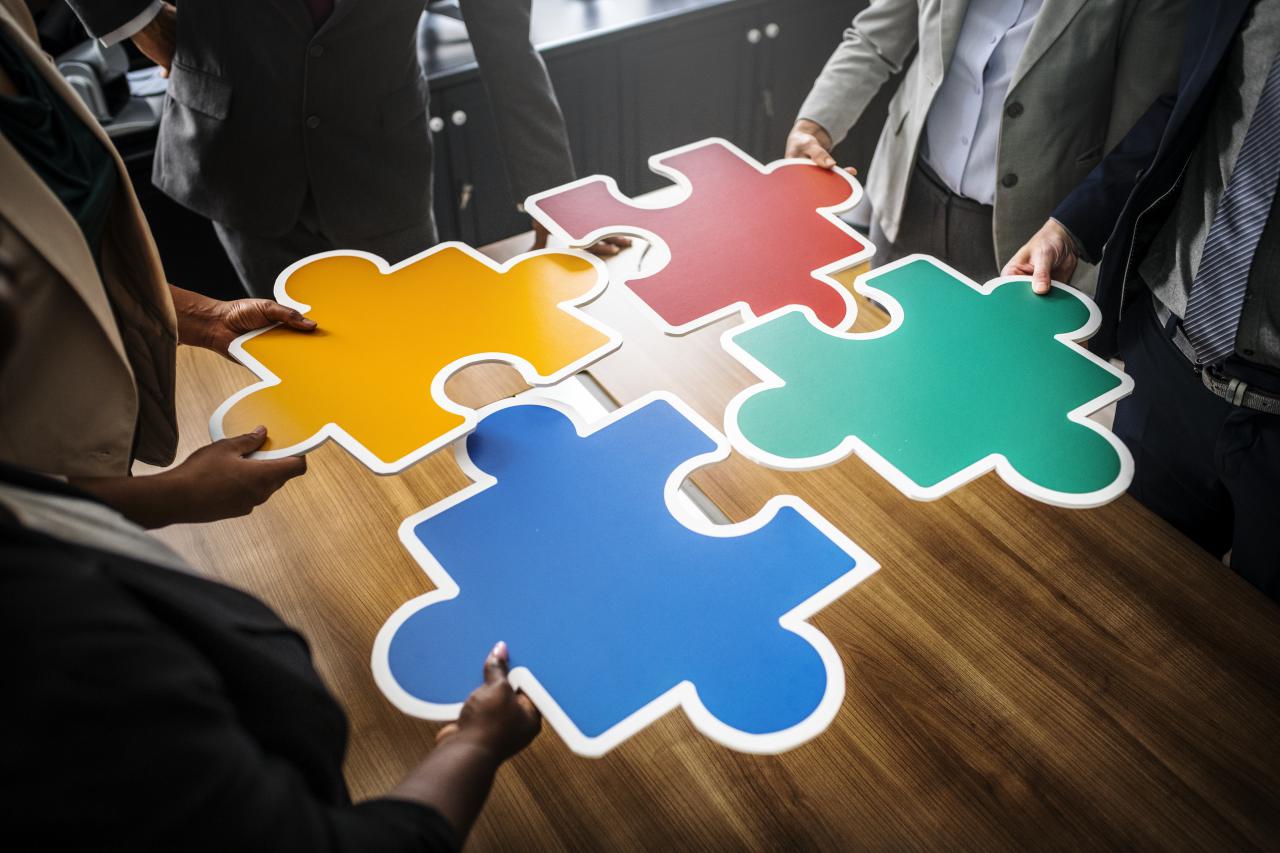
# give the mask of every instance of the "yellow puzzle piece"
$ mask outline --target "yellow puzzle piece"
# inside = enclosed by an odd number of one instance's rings
[[[244,433],[261,424],[268,426],[268,442],[256,456],[275,458],[301,453],[332,437],[377,473],[395,473],[474,429],[473,411],[450,402],[443,389],[448,377],[466,365],[486,361],[510,362],[531,385],[553,385],[617,348],[622,339],[574,308],[598,297],[608,282],[603,264],[586,254],[551,251],[530,252],[500,266],[463,243],[445,243],[393,267],[376,256],[358,252],[331,252],[309,257],[290,266],[277,280],[276,299],[314,318],[319,329],[306,335],[275,326],[250,333],[233,342],[230,353],[263,379],[220,405],[210,421],[214,439]]]

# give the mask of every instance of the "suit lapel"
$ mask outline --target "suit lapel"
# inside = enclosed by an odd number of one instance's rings
[[[1045,0],[1029,35],[1028,40],[1009,84],[1008,91],[1012,92],[1027,73],[1046,53],[1089,0]]]
[[[1207,88],[1211,85],[1221,66],[1225,55],[1231,48],[1236,34],[1250,5],[1250,0],[1221,0],[1209,34],[1203,41],[1203,49],[1180,86],[1179,96],[1168,124],[1161,146],[1162,150],[1173,139],[1177,137],[1188,117],[1200,102]]]
[[[90,310],[123,361],[128,361],[97,267],[76,221],[8,139],[0,134],[0,159],[7,184],[0,196],[0,214],[71,286]],[[46,57],[35,48],[5,11],[0,10],[0,24],[10,41],[26,54],[59,94],[68,101],[81,119],[95,132],[114,155],[115,151],[81,101],[66,85]],[[117,157],[117,169],[123,170]]]
[[[289,20],[290,24],[303,33],[309,35],[313,33],[313,26],[305,4],[302,0],[270,0],[278,8],[283,16]]]

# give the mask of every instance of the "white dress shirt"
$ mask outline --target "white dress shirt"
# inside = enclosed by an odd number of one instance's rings
[[[1007,89],[1044,0],[970,0],[954,54],[926,120],[922,158],[954,193],[987,205],[994,203],[999,135]]]

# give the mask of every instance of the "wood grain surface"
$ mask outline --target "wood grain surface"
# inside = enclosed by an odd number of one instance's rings
[[[773,495],[789,492],[809,502],[882,563],[880,571],[810,620],[833,641],[845,664],[848,695],[828,732],[780,757],[733,753],[699,735],[677,710],[600,759],[577,758],[550,729],[503,771],[470,843],[473,850],[1079,849],[1280,849],[1280,609],[1127,497],[1098,510],[1074,511],[1037,504],[988,475],[933,503],[911,502],[857,459],[802,475],[765,469],[737,456],[694,474],[696,485],[734,521],[750,517]],[[400,520],[466,485],[449,452],[437,454],[396,477],[378,477],[331,443],[310,454],[310,471],[247,519],[165,530],[159,535],[212,575],[263,597],[309,638],[320,670],[352,718],[347,774],[355,798],[374,796],[386,790],[430,748],[437,725],[407,717],[388,704],[372,681],[369,662],[374,635],[392,610],[430,585],[396,537]],[[753,377],[718,348],[718,337],[732,318],[679,339],[662,335],[636,307],[625,287],[614,286],[587,311],[622,332],[626,343],[589,372],[619,405],[658,388],[677,393],[717,426],[727,401]],[[182,456],[208,441],[207,419],[218,403],[253,379],[249,371],[201,351],[182,350],[178,367]],[[490,365],[468,368],[448,384],[454,400],[475,407],[525,389],[514,370]],[[877,311],[864,303],[858,328],[874,328]],[[611,262],[618,269],[639,261],[637,248]],[[509,241],[490,252],[505,258],[520,244]]]

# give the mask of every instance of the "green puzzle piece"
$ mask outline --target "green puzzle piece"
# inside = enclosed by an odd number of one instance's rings
[[[1047,296],[1035,296],[1027,279],[1002,279],[980,287],[932,258],[914,255],[859,278],[856,289],[889,306],[894,319],[885,330],[867,334],[836,334],[816,326],[806,309],[783,309],[725,334],[724,345],[766,381],[739,394],[726,412],[726,428],[739,450],[754,460],[780,468],[809,469],[832,464],[854,451],[910,497],[931,500],[993,468],[1017,490],[1043,501],[1066,506],[1097,506],[1122,494],[1132,477],[1132,459],[1120,440],[1086,416],[1131,392],[1130,378],[1071,342],[1090,336],[1099,322],[1096,308],[1077,292],[1056,285]]]

